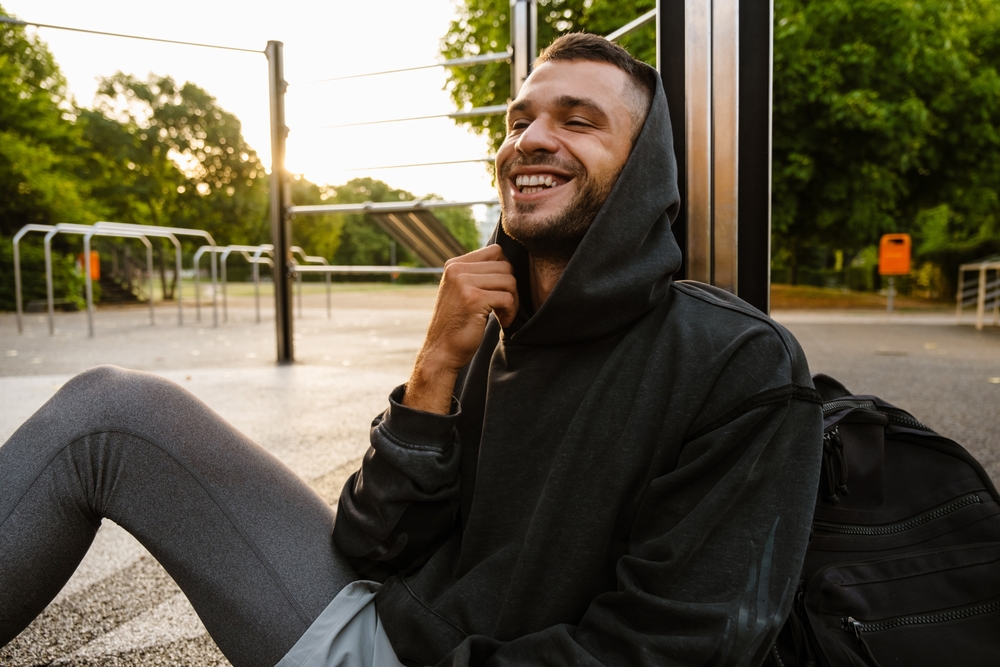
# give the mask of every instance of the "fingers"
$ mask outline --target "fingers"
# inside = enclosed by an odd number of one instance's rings
[[[518,308],[518,296],[516,280],[513,275],[513,269],[499,245],[494,244],[449,261],[445,266],[445,271],[442,280],[443,293],[447,294],[457,290],[468,312],[495,312],[501,325],[507,327],[514,321]]]

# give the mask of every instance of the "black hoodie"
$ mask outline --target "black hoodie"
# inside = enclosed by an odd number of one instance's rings
[[[819,471],[822,417],[803,354],[788,332],[742,301],[710,286],[671,280],[682,258],[670,227],[679,203],[666,98],[659,83],[645,125],[613,190],[550,295],[537,312],[529,313],[527,253],[499,227],[495,237],[512,263],[521,291],[522,311],[506,331],[491,317],[482,346],[459,378],[451,415],[433,415],[402,407],[403,386],[391,393],[389,408],[373,422],[369,452],[341,495],[334,540],[362,576],[384,581],[375,603],[395,652],[404,663],[418,665],[742,665],[761,660],[791,606],[808,536]]]

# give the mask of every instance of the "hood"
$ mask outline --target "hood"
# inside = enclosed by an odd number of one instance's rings
[[[506,342],[518,344],[547,344],[580,342],[604,337],[632,323],[665,298],[673,275],[681,265],[681,253],[671,228],[680,204],[671,128],[666,99],[660,79],[656,76],[656,89],[646,121],[627,161],[613,188],[550,295],[536,312],[531,313],[527,249],[508,236],[499,223],[493,237],[512,263],[519,286],[521,310],[516,320],[504,333]]]

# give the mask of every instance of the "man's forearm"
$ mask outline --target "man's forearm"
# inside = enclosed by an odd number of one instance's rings
[[[419,355],[410,378],[406,385],[403,401],[403,405],[409,408],[437,414],[449,414],[451,407],[453,394],[458,372],[440,364],[433,362],[423,350]]]

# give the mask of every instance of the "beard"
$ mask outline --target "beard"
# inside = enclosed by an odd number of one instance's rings
[[[548,154],[541,154],[535,157],[520,156],[506,163],[499,174],[497,179],[502,216],[501,223],[504,231],[509,237],[523,245],[534,258],[563,263],[567,262],[573,254],[606,200],[617,178],[617,173],[604,180],[591,177],[579,162],[560,160]],[[530,221],[530,216],[538,207],[537,203],[508,202],[506,197],[510,172],[517,166],[553,166],[563,172],[571,174],[577,186],[577,194],[565,209],[539,221]]]

